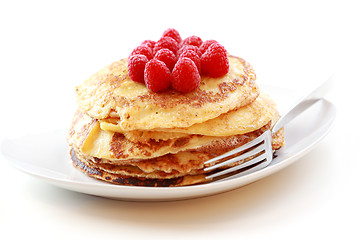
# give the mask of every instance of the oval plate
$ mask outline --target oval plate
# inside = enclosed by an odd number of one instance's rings
[[[285,133],[286,146],[276,152],[276,156],[268,167],[251,174],[226,181],[209,183],[200,185],[180,187],[142,187],[114,185],[90,178],[83,174],[75,168],[72,165],[68,155],[69,150],[65,138],[66,134],[66,130],[25,136],[17,139],[5,139],[2,144],[2,152],[12,165],[17,168],[26,173],[42,179],[59,187],[70,190],[87,194],[122,200],[143,201],[160,201],[177,200],[201,197],[220,193],[235,189],[270,175],[278,171],[291,164],[314,148],[329,131],[334,121],[336,114],[335,108],[333,104],[326,100],[321,100],[286,126]],[[278,104],[281,114],[281,110],[289,101],[289,97],[294,96],[294,92],[277,88],[265,87],[267,93],[271,96],[276,96],[275,100]]]

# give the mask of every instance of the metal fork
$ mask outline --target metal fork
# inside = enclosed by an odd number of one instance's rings
[[[224,180],[249,174],[257,171],[269,165],[273,159],[272,138],[272,133],[275,133],[300,114],[321,99],[331,88],[333,84],[333,76],[321,84],[309,94],[303,97],[281,117],[271,130],[267,130],[261,135],[255,139],[233,150],[204,162],[205,165],[213,165],[208,167],[204,168],[204,172],[216,172],[210,174],[205,178],[216,180]],[[245,162],[235,166],[224,169],[221,168],[241,161]],[[244,160],[251,158],[247,161]]]

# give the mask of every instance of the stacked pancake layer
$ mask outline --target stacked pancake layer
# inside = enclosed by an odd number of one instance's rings
[[[142,84],[136,83],[129,78],[127,71],[126,59],[115,62],[92,76],[76,89],[79,107],[74,117],[68,137],[68,141],[71,148],[70,155],[74,165],[89,176],[112,183],[127,185],[148,186],[181,186],[206,182],[204,169],[204,162],[254,139],[272,126],[278,120],[278,114],[274,103],[266,94],[261,93],[255,82],[255,74],[250,65],[241,58],[229,56],[230,68],[229,73],[220,78],[213,78],[203,77],[199,88],[191,93],[183,94],[171,90],[160,93],[153,93]],[[273,149],[279,149],[283,144],[283,135],[281,131],[273,135]]]

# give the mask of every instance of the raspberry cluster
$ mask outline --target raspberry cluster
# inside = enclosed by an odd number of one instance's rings
[[[154,92],[161,92],[171,88],[182,93],[187,93],[195,90],[200,85],[201,75],[207,76],[215,78],[220,77],[228,73],[229,69],[229,62],[226,49],[215,40],[209,40],[203,41],[199,36],[192,36],[182,39],[178,31],[171,27],[163,32],[162,36],[157,42],[150,40],[145,40],[132,51],[128,59],[128,71],[130,78],[134,81],[145,84],[148,88]]]

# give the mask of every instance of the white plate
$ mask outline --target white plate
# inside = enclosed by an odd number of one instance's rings
[[[281,150],[277,151],[277,156],[269,166],[252,174],[221,182],[217,182],[193,186],[177,187],[143,187],[114,185],[90,178],[83,174],[72,166],[71,162],[68,156],[68,147],[65,138],[66,131],[58,131],[51,133],[45,133],[25,136],[17,139],[5,139],[2,145],[2,152],[12,165],[24,172],[47,181],[52,184],[70,190],[93,195],[117,199],[143,201],[157,201],[176,200],[200,197],[211,195],[235,189],[270,175],[291,164],[315,147],[315,146],[329,131],[331,126],[334,121],[336,113],[334,105],[328,101],[322,100],[295,119],[290,124],[286,126],[285,134],[286,144]],[[281,112],[289,102],[293,102],[295,93],[288,90],[276,88],[267,87],[266,92],[275,97]]]

